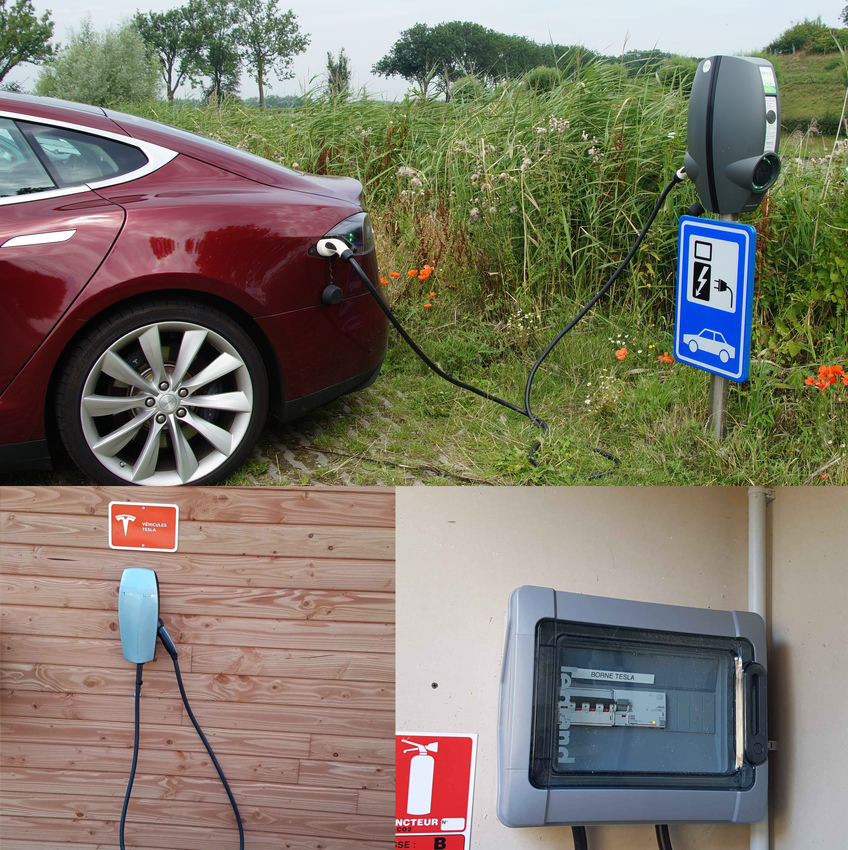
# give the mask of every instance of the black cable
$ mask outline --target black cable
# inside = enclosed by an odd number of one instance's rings
[[[547,346],[534,364],[529,374],[525,385],[524,398],[525,415],[547,434],[548,424],[533,412],[531,404],[532,387],[536,374],[544,361],[562,339],[608,291],[632,259],[645,237],[669,194],[684,178],[677,172],[662,191],[640,232],[626,255],[610,277],[602,287],[562,329]],[[616,468],[621,464],[621,460],[601,449],[594,447],[592,451],[613,461]],[[531,464],[536,466],[535,453],[541,445],[541,441],[537,441],[531,448],[528,456]],[[613,470],[589,474],[586,478],[598,478]]]
[[[522,415],[527,415],[526,411],[520,407],[499,397],[453,377],[440,368],[437,364],[428,357],[407,332],[396,317],[394,313],[351,253],[347,259],[378,304],[381,309],[395,329],[414,352],[430,369],[445,380],[452,384],[505,407]]]
[[[143,663],[138,663],[136,671],[135,692],[135,710],[133,756],[131,768],[121,814],[119,833],[120,850],[126,850],[124,840],[125,821],[132,788],[137,765],[139,746],[140,706],[140,691],[142,683],[142,677]]]
[[[466,390],[526,417],[546,434],[548,430],[548,424],[533,412],[531,405],[532,388],[536,373],[546,358],[561,340],[586,314],[609,289],[616,280],[635,254],[671,190],[684,179],[677,173],[663,190],[640,233],[625,257],[604,285],[580,311],[557,335],[535,362],[528,376],[525,386],[523,408],[475,386],[455,378],[440,368],[415,342],[397,318],[389,305],[356,260],[351,249],[337,256],[352,266],[391,324],[418,357],[437,375],[453,385]],[[608,474],[621,465],[621,460],[609,452],[597,447],[592,447],[592,451],[610,460],[614,465],[613,469],[576,476],[594,480]],[[538,466],[535,455],[542,442],[538,441],[529,449],[528,460],[534,466]]]
[[[233,810],[239,833],[239,850],[244,850],[244,832],[241,817],[234,797],[218,761],[206,737],[192,712],[184,687],[179,666],[177,652],[172,640],[160,620],[158,632],[164,646],[171,656],[182,701],[190,720],[210,757],[223,786]]]
[[[657,824],[655,828],[658,846],[658,850],[673,850],[669,832],[669,826],[664,824],[663,825]]]
[[[584,826],[573,826],[572,830],[574,850],[588,850],[588,843],[586,829]]]
[[[237,804],[217,759],[207,739],[199,725],[191,709],[184,687],[178,661],[178,655],[175,645],[166,630],[161,620],[159,620],[157,633],[173,662],[178,685],[184,706],[192,723],[207,751],[218,774],[234,812],[239,833],[239,850],[244,850],[244,834],[242,822]],[[124,842],[125,821],[137,764],[139,745],[140,697],[143,663],[138,663],[136,673],[135,702],[135,719],[133,760],[122,810],[119,834],[120,850],[126,850]]]

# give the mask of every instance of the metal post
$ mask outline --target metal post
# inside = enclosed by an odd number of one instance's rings
[[[724,376],[712,374],[710,386],[710,409],[708,417],[707,426],[712,432],[717,441],[721,441],[725,434],[728,381]]]
[[[766,623],[766,633],[768,641],[769,625],[767,614],[767,563],[766,556],[767,504],[775,498],[774,491],[763,487],[749,487],[748,492],[748,609],[761,615]],[[750,850],[769,850],[770,846],[769,815],[764,820],[750,825]]]
[[[725,437],[726,423],[727,395],[729,383],[725,377],[712,373],[710,389],[710,411],[708,416],[707,425],[717,440],[720,441]],[[719,220],[723,221],[736,222],[740,217],[736,214],[719,214]]]

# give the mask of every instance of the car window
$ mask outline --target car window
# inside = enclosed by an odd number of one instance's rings
[[[55,184],[37,158],[24,137],[12,121],[7,119],[0,119],[0,197],[16,196],[55,189]]]
[[[701,337],[707,340],[712,340],[713,338],[713,332],[705,329],[701,333]]]
[[[715,336],[716,341],[727,344],[726,343],[726,341],[722,334],[721,334],[717,332],[716,331]]]
[[[22,124],[29,139],[38,146],[63,186],[75,186],[117,177],[143,167],[148,161],[144,153],[134,146],[98,136],[63,128],[36,124]]]

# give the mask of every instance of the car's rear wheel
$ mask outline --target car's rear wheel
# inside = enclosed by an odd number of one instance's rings
[[[227,476],[245,460],[265,422],[268,406],[268,379],[259,349],[240,324],[215,308],[178,299],[139,303],[98,324],[74,349],[57,381],[56,415],[59,431],[71,459],[92,478],[101,483],[128,483],[146,485],[210,484]]]
[[[695,353],[698,349],[698,345],[697,343],[694,339],[690,341],[688,345],[690,352]]]

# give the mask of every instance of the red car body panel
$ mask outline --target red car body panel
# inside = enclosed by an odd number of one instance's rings
[[[30,247],[28,258],[0,252],[0,272],[6,294],[0,332],[0,444],[44,440],[50,400],[48,388],[64,353],[87,324],[134,297],[192,291],[238,315],[271,355],[272,384],[280,388],[279,409],[299,413],[354,387],[378,372],[385,352],[387,325],[384,315],[348,265],[311,256],[308,249],[337,223],[362,210],[358,200],[362,188],[356,180],[305,175],[213,146],[205,151],[203,140],[117,115],[124,126],[90,107],[78,110],[39,99],[0,95],[0,111],[129,136],[179,152],[171,161],[141,178],[60,198],[32,199],[0,207],[0,236],[75,228],[77,232],[68,242]],[[324,305],[321,294],[332,279],[345,293],[340,305]],[[377,276],[376,256],[372,251],[357,258],[373,280]]]
[[[123,209],[90,191],[66,197],[37,200],[27,203],[4,206],[0,214],[0,246],[11,238],[52,231],[77,230],[66,242],[0,248],[0,278],[3,290],[3,308],[0,312],[0,393],[7,386],[47,336],[99,267],[121,229],[125,215]]]
[[[318,176],[295,171],[248,153],[215,142],[197,135],[131,115],[110,111],[105,113],[131,137],[176,150],[185,155],[262,184],[290,190],[342,199],[358,207],[362,186],[356,179],[340,176]]]

